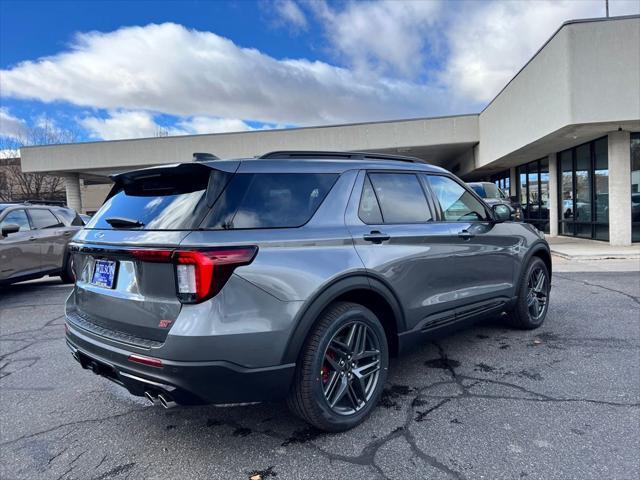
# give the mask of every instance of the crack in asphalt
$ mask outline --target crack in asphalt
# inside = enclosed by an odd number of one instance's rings
[[[144,408],[137,408],[139,409],[134,409],[124,412],[103,417],[97,418],[78,420],[71,422],[61,424],[41,431],[35,432],[18,437],[17,438],[0,442],[0,448],[18,443],[24,440],[30,439],[41,435],[48,434],[66,427],[72,426],[76,426],[106,421],[126,416],[144,410]]]
[[[567,398],[548,395],[502,379],[518,374],[510,371],[486,370],[498,377],[491,379],[463,374],[456,370],[459,363],[449,358],[445,349],[440,343],[433,342],[439,358],[425,362],[431,368],[438,368],[447,372],[450,379],[440,380],[421,387],[393,388],[401,386],[391,385],[395,396],[391,399],[402,398],[404,421],[385,435],[367,442],[358,455],[347,455],[328,451],[313,441],[328,435],[309,428],[287,434],[273,431],[267,428],[252,430],[248,428],[267,421],[255,422],[249,425],[242,421],[224,420],[208,420],[206,427],[221,426],[230,428],[232,432],[247,432],[243,437],[255,433],[275,440],[283,447],[295,448],[297,444],[318,454],[330,462],[341,462],[368,468],[379,478],[388,479],[384,467],[378,464],[376,458],[379,452],[392,442],[401,439],[408,445],[412,456],[410,461],[415,465],[414,459],[418,459],[434,469],[455,480],[466,480],[465,471],[423,451],[419,446],[414,431],[435,412],[452,404],[459,399],[470,399],[562,403],[580,402],[618,408],[637,408],[640,403],[628,403],[586,398]],[[29,342],[26,345],[0,356],[0,361],[9,360],[0,365],[0,379],[12,363],[26,362],[22,368],[9,372],[4,376],[31,368],[41,357],[9,358],[37,344],[63,338],[35,336],[15,339],[9,337],[41,332],[48,327],[61,325],[54,323],[65,316],[61,315],[47,321],[41,328],[0,335],[0,341]],[[99,418],[84,419],[62,424],[0,443],[0,447],[14,446],[37,437],[49,435],[57,431],[70,427],[57,441],[74,434],[86,426],[119,419],[129,415],[150,410],[143,407]],[[638,348],[638,343],[625,339],[593,337],[562,337],[549,332],[536,336],[543,339],[550,349],[555,343],[569,346],[606,347],[622,350]],[[138,477],[151,466],[132,462],[118,465],[92,478],[92,480],[103,480],[119,475]],[[475,393],[472,388],[483,384],[494,385],[512,389],[523,396],[505,394]],[[640,299],[621,291],[555,274],[559,278],[575,282],[591,287],[596,287],[625,296],[640,304]],[[77,461],[88,452],[84,450],[68,459],[67,468],[58,478],[63,479],[82,463]],[[71,447],[67,446],[49,458],[47,465],[61,465],[60,457]],[[439,395],[432,390],[445,385],[453,385],[457,387],[456,393]],[[568,360],[564,357],[532,366],[535,370]],[[3,390],[43,390],[46,388],[10,387],[3,387]],[[107,461],[108,455],[104,454],[93,470],[97,472]]]
[[[622,291],[618,290],[598,284],[592,283],[584,280],[580,280],[556,273],[554,273],[554,277],[561,278],[565,280],[575,282],[587,286],[600,288],[613,293],[619,294],[628,298],[640,305],[640,298]]]

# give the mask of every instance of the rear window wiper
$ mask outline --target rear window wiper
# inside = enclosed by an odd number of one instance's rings
[[[123,217],[110,217],[105,219],[106,222],[110,224],[114,228],[141,227],[145,224],[137,220],[131,219]]]

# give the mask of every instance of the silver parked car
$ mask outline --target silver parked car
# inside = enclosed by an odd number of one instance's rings
[[[27,203],[0,203],[0,285],[38,278],[48,275],[58,275],[66,282],[73,282],[73,275],[70,258],[67,251],[67,245],[75,233],[84,225],[76,211],[67,207]]]
[[[71,244],[78,281],[66,304],[67,344],[83,367],[122,385],[132,393],[168,407],[178,404],[249,402],[286,399],[294,413],[320,429],[338,432],[362,422],[380,399],[390,358],[456,326],[507,311],[510,324],[528,330],[542,325],[548,310],[551,273],[550,251],[543,235],[530,225],[508,221],[511,212],[506,205],[489,206],[450,172],[410,158],[358,153],[304,152],[275,152],[258,159],[220,160],[163,166],[120,174],[106,202]]]

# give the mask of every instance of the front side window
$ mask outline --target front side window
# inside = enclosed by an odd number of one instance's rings
[[[245,229],[301,227],[312,217],[337,179],[337,174],[289,173],[256,173],[254,174],[236,174],[216,202],[210,215],[205,221],[205,228],[218,229]]]
[[[44,209],[30,209],[29,214],[31,218],[34,229],[41,229],[52,228],[62,226],[60,222],[53,214],[50,210]]]
[[[381,209],[383,223],[423,223],[433,219],[422,187],[416,175],[412,173],[370,173],[369,177]]]
[[[16,224],[20,227],[20,231],[30,230],[30,224],[24,209],[10,211],[4,218],[0,224],[0,229],[5,226],[11,224]]]
[[[487,215],[484,206],[467,190],[450,178],[442,176],[435,176],[428,176],[431,188],[439,203],[443,214],[443,219],[447,221],[482,221],[487,220]]]

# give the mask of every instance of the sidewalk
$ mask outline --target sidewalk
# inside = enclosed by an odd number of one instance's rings
[[[591,260],[622,259],[635,260],[640,261],[640,244],[636,244],[629,246],[612,246],[606,242],[559,236],[555,237],[547,236],[546,238],[550,246],[552,254],[559,257],[570,260]]]

